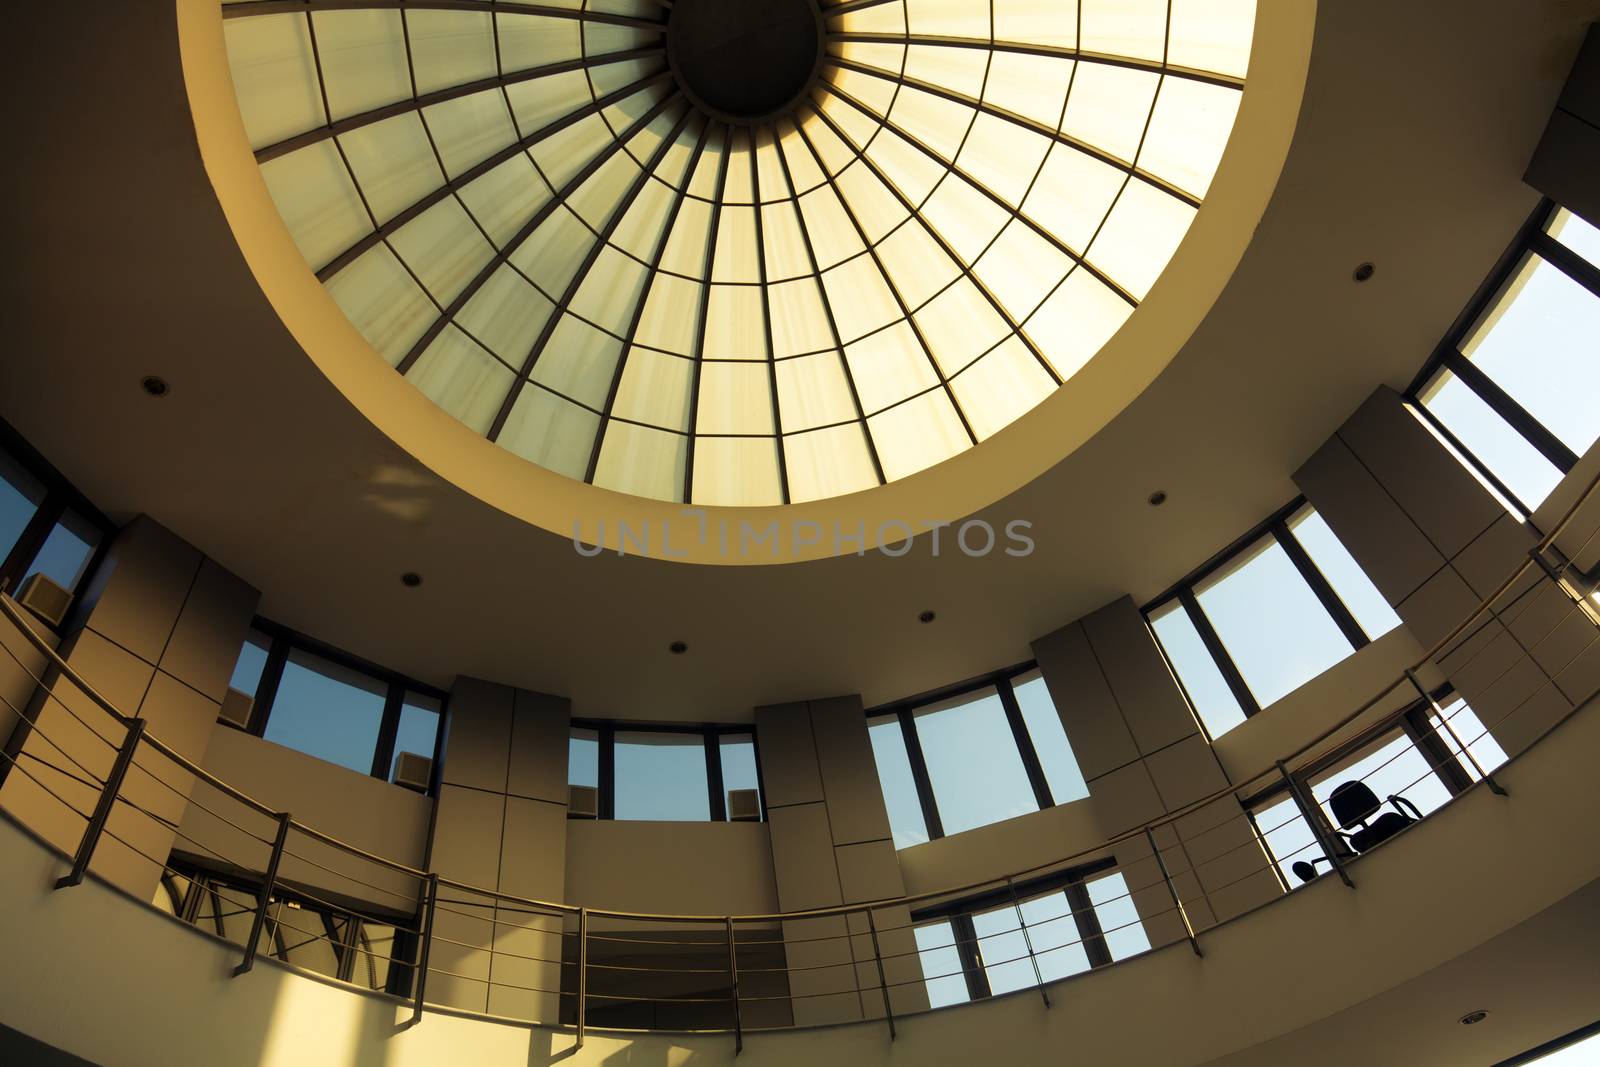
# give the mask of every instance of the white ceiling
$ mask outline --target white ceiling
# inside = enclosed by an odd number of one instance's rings
[[[1167,371],[1101,433],[1037,481],[980,514],[996,525],[1027,518],[1039,548],[1029,559],[913,553],[762,567],[705,567],[635,558],[577,559],[569,541],[525,525],[436,478],[366,422],[297,349],[248,273],[200,166],[179,66],[171,5],[111,5],[87,19],[71,5],[28,6],[9,68],[14,144],[29,146],[6,171],[12,222],[13,356],[0,365],[0,412],[105,510],[119,517],[146,511],[263,590],[262,614],[441,686],[460,672],[573,697],[576,713],[660,719],[739,719],[757,704],[854,691],[877,703],[1027,658],[1029,641],[1124,593],[1148,598],[1294,494],[1289,475],[1379,383],[1404,386],[1538,199],[1519,179],[1598,1],[1330,0],[1322,4],[1301,124],[1279,187],[1254,241],[1217,305]],[[170,379],[171,396],[153,401],[137,385],[151,372]],[[1358,287],[1349,272],[1369,259],[1378,275]],[[398,575],[414,569],[426,578],[419,590],[402,588]],[[1171,495],[1158,512],[1144,501],[1158,487]],[[681,658],[666,652],[676,638],[692,646]]]

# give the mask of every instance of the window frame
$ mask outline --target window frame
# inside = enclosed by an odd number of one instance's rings
[[[1013,689],[1014,679],[1040,669],[1037,661],[1028,661],[944,688],[866,710],[866,717],[870,726],[871,720],[893,715],[898,721],[929,842],[946,836],[915,723],[916,712],[931,705],[991,687],[996,691],[1040,812],[1071,801],[1055,801]]]
[[[1264,710],[1197,599],[1196,588],[1270,537],[1283,551],[1341,633],[1351,644],[1351,656],[1373,642],[1290,528],[1289,520],[1310,503],[1303,494],[1289,502],[1140,608],[1148,629],[1163,659],[1207,739],[1214,739],[1180,674],[1154,630],[1151,616],[1175,601],[1181,605],[1247,720]]]
[[[1539,257],[1600,299],[1600,266],[1592,264],[1547,232],[1563,205],[1545,197],[1527,219],[1403,393],[1407,406],[1454,451],[1464,463],[1528,520],[1535,510],[1519,497],[1422,402],[1421,396],[1442,370],[1451,373],[1559,471],[1565,478],[1582,458],[1460,351],[1462,346],[1515,277],[1530,253]]]
[[[1111,965],[1114,961],[1086,885],[1098,876],[1121,869],[1114,857],[1108,856],[1096,861],[1022,881],[1003,889],[995,889],[915,910],[909,915],[912,927],[947,920],[951,926],[954,948],[958,955],[970,1000],[986,999],[995,995],[990,986],[973,919],[974,915],[1008,907],[1015,908],[1034,899],[1059,891],[1065,892],[1069,910],[1091,970]]]
[[[449,701],[447,692],[318,641],[290,628],[258,616],[252,620],[250,629],[270,639],[267,654],[257,686],[247,727],[237,727],[220,719],[219,724],[264,739],[290,652],[305,652],[383,683],[385,687],[385,703],[369,776],[390,784],[400,723],[407,693],[414,693],[440,702],[439,727],[435,737],[429,786],[425,795],[438,796],[449,720]]]
[[[635,722],[631,720],[602,720],[573,717],[568,728],[569,748],[572,730],[581,729],[596,733],[598,814],[593,821],[618,821],[633,822],[642,820],[618,820],[615,815],[615,741],[617,733],[660,733],[701,736],[703,744],[710,815],[708,823],[725,823],[734,821],[728,817],[721,761],[721,738],[728,736],[748,736],[752,745],[756,773],[760,823],[768,822],[767,796],[755,723],[704,723],[700,724]],[[569,808],[568,819],[588,819],[572,813]],[[571,788],[569,765],[568,784]]]
[[[82,575],[71,592],[72,600],[60,626],[51,628],[62,634],[73,627],[86,590],[92,586],[118,528],[6,421],[0,418],[0,449],[44,488],[44,495],[14,544],[0,562],[0,589],[14,598],[20,591],[21,580],[36,560],[51,533],[69,511],[76,513],[99,532],[100,537],[84,566]]]

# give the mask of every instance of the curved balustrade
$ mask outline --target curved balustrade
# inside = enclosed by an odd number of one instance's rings
[[[111,841],[125,860],[157,868],[179,917],[241,945],[240,974],[262,954],[408,1000],[419,1019],[433,988],[485,986],[490,1013],[573,1029],[580,1044],[586,1026],[729,1031],[741,1045],[746,1032],[806,1025],[845,997],[857,1017],[880,1018],[893,1032],[897,1015],[941,1001],[1035,986],[1048,1005],[1052,980],[1183,939],[1200,955],[1213,899],[1249,879],[1272,878],[1281,897],[1295,861],[1318,863],[1353,887],[1355,850],[1325,814],[1324,778],[1378,744],[1349,779],[1374,783],[1379,799],[1442,783],[1445,802],[1480,783],[1500,793],[1486,755],[1503,725],[1526,710],[1600,639],[1600,615],[1592,587],[1565,561],[1586,558],[1600,526],[1561,559],[1555,545],[1600,485],[1597,476],[1518,567],[1406,672],[1270,767],[1093,846],[1033,867],[929,893],[787,913],[732,915],[650,914],[529,899],[460,882],[373,854],[300,822],[227,784],[126,714],[81,678],[8,598],[0,609],[46,662],[43,678],[6,647],[44,698],[14,712],[54,755],[4,753],[11,767],[82,823],[62,886],[79,883]],[[1446,659],[1453,675],[1476,663],[1493,643],[1472,641],[1491,620],[1515,628],[1552,585],[1565,597],[1557,619],[1481,687],[1487,692],[1576,617],[1585,623],[1574,651],[1540,665],[1545,681],[1491,723],[1435,702],[1415,672]],[[1275,790],[1292,799],[1289,817],[1254,827],[1235,842],[1246,800]],[[183,813],[198,810],[243,843],[228,853],[184,830]],[[40,729],[45,708],[65,710],[51,728],[86,731],[95,756]],[[962,916],[945,937],[918,939],[930,917]],[[1526,731],[1522,751],[1573,713],[1567,711]],[[1220,820],[1196,829],[1193,822],[1225,797],[1233,800]],[[1362,721],[1386,699],[1415,691],[1416,699]],[[151,830],[168,836],[169,850],[151,855]],[[1293,848],[1273,845],[1288,831],[1309,838]],[[64,695],[81,694],[91,707],[82,714]],[[493,974],[477,963],[492,944]],[[1220,834],[1215,852],[1198,844]],[[1203,856],[1187,868],[1167,862]],[[1182,849],[1171,843],[1183,822]]]

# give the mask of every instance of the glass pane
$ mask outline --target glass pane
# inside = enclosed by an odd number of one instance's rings
[[[1480,463],[1492,473],[1529,509],[1537,508],[1561,480],[1562,473],[1518,432],[1507,423],[1473,390],[1450,372],[1441,370],[1419,394],[1419,401],[1461,444]]]
[[[614,738],[614,818],[621,820],[659,821],[710,821],[710,806],[704,738],[697,734],[634,732],[618,731]]]
[[[755,741],[752,735],[733,734],[718,736],[719,754],[723,781],[725,810],[731,811],[731,806],[725,794],[744,789],[756,790],[759,800],[759,787]]]
[[[1353,648],[1279,544],[1268,535],[1195,589],[1198,602],[1261,707],[1267,707],[1350,654]]]
[[[271,638],[253,629],[246,638],[229,683],[229,687],[255,698],[264,669],[271,643]]]
[[[1308,504],[1292,517],[1287,525],[1299,543],[1369,638],[1374,640],[1399,625],[1400,620],[1383,596],[1317,512]]]
[[[953,932],[952,925],[947,919],[914,927],[914,933],[919,952],[919,957],[931,1008],[968,1002],[970,998]]]
[[[1600,230],[1565,208],[1560,208],[1551,222],[1547,232],[1561,243],[1593,264],[1600,265]]]
[[[1335,771],[1327,772],[1311,784],[1313,796],[1324,807],[1331,824],[1338,825],[1328,804],[1328,799],[1340,783],[1363,780],[1384,805],[1383,810],[1391,810],[1387,798],[1396,794],[1413,803],[1424,816],[1450,800],[1450,793],[1430,767],[1426,758],[1405,735],[1399,734],[1362,758]]]
[[[894,714],[869,719],[869,736],[889,818],[894,846],[899,849],[926,842],[929,838],[899,720]]]
[[[1471,761],[1460,759],[1461,745],[1457,745],[1457,737],[1485,773],[1490,773],[1507,759],[1506,753],[1495,738],[1489,733],[1476,714],[1459,696],[1444,705],[1443,709],[1454,738],[1449,731],[1441,729],[1438,715],[1430,715],[1430,723],[1451,753],[1457,756],[1463,770],[1475,781],[1479,776]]]
[[[1016,909],[1010,905],[973,915],[974,928],[979,938],[979,952],[992,993],[996,995],[1037,984],[1038,977],[1050,982],[1089,969],[1090,965],[1064,892],[1056,891],[1021,903],[1022,918],[1028,929],[1027,939],[1019,927]],[[1034,960],[1028,958],[1029,940],[1033,946]],[[1038,966],[1038,976],[1034,971],[1035,960]]]
[[[1151,946],[1128,890],[1123,874],[1116,872],[1088,882],[1086,886],[1110,954],[1113,960],[1121,960],[1149,950]]]
[[[1255,810],[1253,814],[1258,831],[1275,861],[1286,884],[1293,888],[1301,884],[1301,880],[1293,873],[1292,866],[1297,862],[1309,862],[1324,855],[1315,835],[1293,798],[1286,796],[1275,803]],[[1324,864],[1317,869],[1324,874],[1329,868]]]
[[[582,728],[572,728],[569,739],[568,783],[572,785],[598,788],[599,742],[598,730]]]
[[[1043,678],[1037,669],[1011,679],[1012,688],[1036,755],[1041,765],[1054,803],[1058,805],[1087,797],[1089,792],[1072,750],[1061,719],[1053,703]]]
[[[412,753],[430,759],[434,758],[442,708],[441,702],[435,698],[412,692],[406,692],[403,702],[394,747],[394,759],[391,765],[389,779],[393,780],[395,768],[402,753]]]
[[[1246,716],[1205,645],[1182,603],[1174,599],[1149,614],[1149,622],[1171,665],[1181,681],[1195,710],[1212,738],[1220,736],[1245,721]]]
[[[363,774],[371,774],[387,695],[386,683],[302,651],[291,651],[269,713],[264,738]]]
[[[1530,1067],[1586,1067],[1600,1061],[1600,1034],[1593,1034],[1529,1062]]]
[[[37,510],[45,495],[42,484],[5,453],[0,451],[0,559],[10,552]]]
[[[69,592],[74,590],[81,579],[101,539],[100,530],[76,512],[67,511],[51,531],[23,577],[24,582],[35,573],[41,573]]]
[[[943,831],[947,835],[991,824],[1039,809],[997,692],[991,686],[914,712],[914,721]]]
[[[1531,254],[1462,347],[1462,352],[1501,388],[1580,457],[1600,435],[1600,409],[1585,390],[1572,385],[1589,380],[1595,366],[1595,337],[1600,335],[1600,300],[1554,264]]]

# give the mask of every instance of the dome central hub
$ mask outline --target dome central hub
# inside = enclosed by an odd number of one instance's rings
[[[823,52],[823,23],[816,0],[677,0],[670,13],[666,38],[669,65],[684,93],[708,115],[734,123],[754,124],[785,113],[806,93],[820,69]]]

